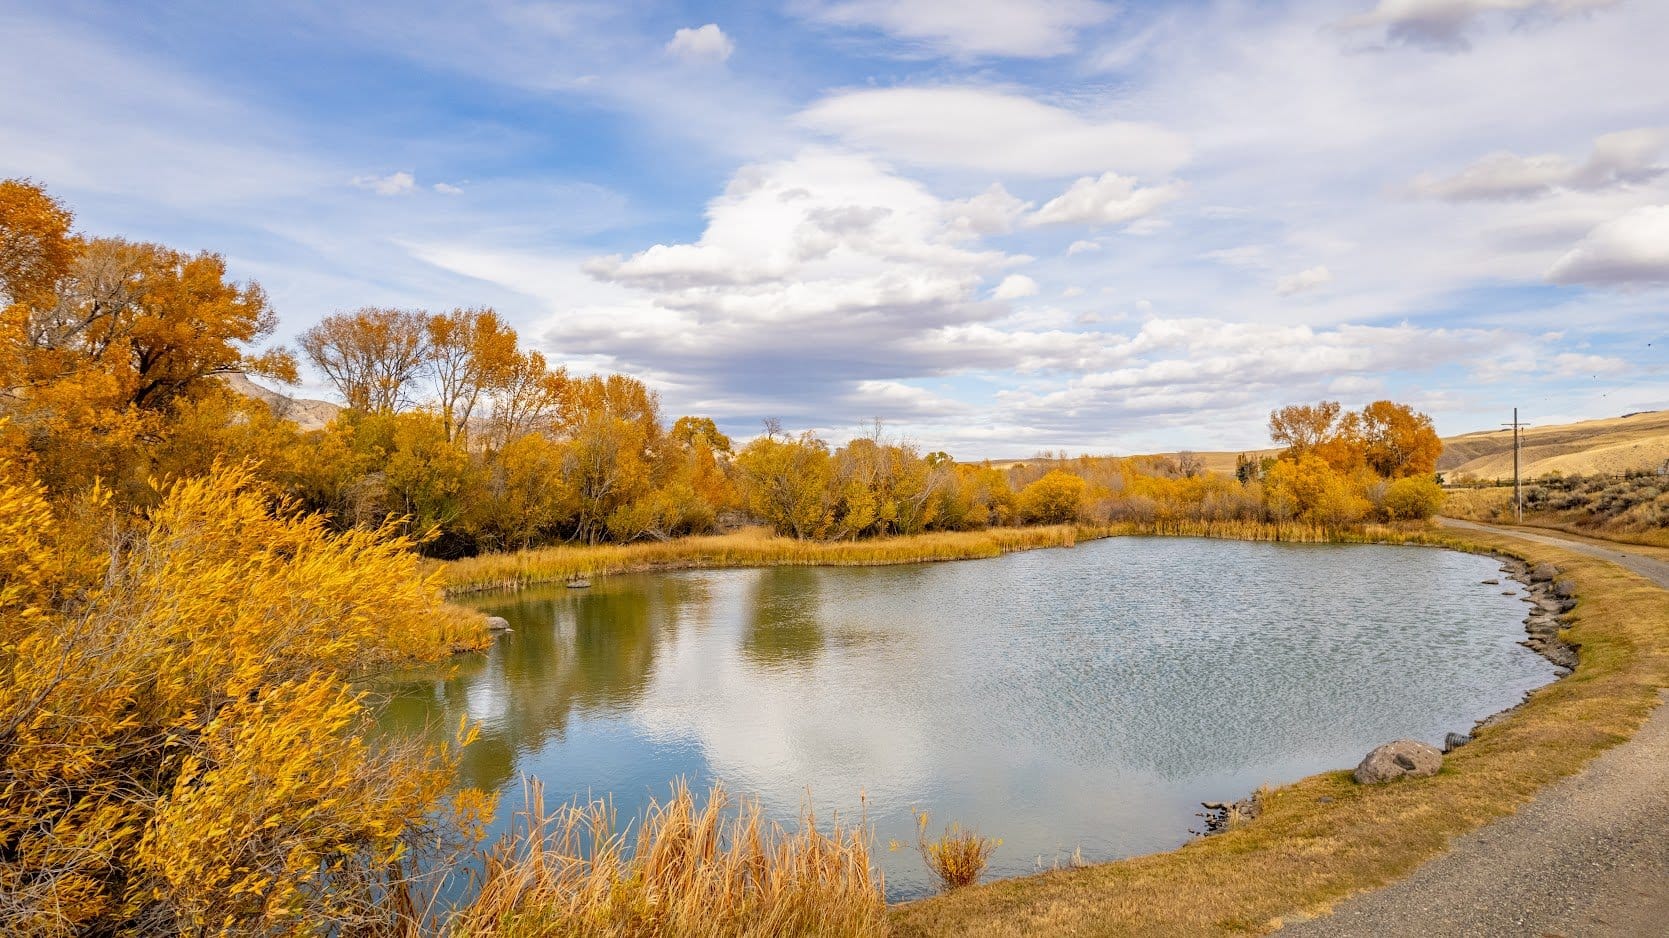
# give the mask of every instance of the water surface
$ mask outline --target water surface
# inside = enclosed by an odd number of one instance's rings
[[[991,874],[1014,875],[1066,862],[1075,849],[1092,861],[1168,849],[1186,841],[1201,800],[1225,800],[1326,769],[1350,767],[1378,743],[1404,737],[1436,742],[1553,678],[1552,665],[1521,646],[1524,602],[1480,581],[1500,576],[1491,558],[1415,547],[1268,544],[1172,538],[1119,538],[986,560],[908,566],[695,571],[608,577],[587,591],[555,587],[477,598],[480,609],[507,618],[515,629],[486,653],[397,686],[387,720],[399,733],[454,726],[461,712],[482,723],[481,740],[466,751],[461,782],[504,791],[499,825],[520,805],[522,775],[538,776],[551,798],[610,794],[625,817],[678,776],[758,795],[770,814],[792,819],[809,789],[819,809],[852,812],[865,792],[891,899],[921,895],[929,886],[915,856],[884,851],[888,839],[910,837],[912,805],[1003,838]]]

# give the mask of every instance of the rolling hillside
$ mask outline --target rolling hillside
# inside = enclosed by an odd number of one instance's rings
[[[1521,473],[1528,479],[1556,472],[1564,475],[1609,474],[1661,468],[1669,459],[1669,410],[1636,413],[1622,417],[1543,427],[1532,427],[1523,432]],[[1470,433],[1444,439],[1445,449],[1437,465],[1450,479],[1469,474],[1481,480],[1510,477],[1512,473],[1512,433],[1506,429]]]
[[[1618,475],[1629,471],[1656,470],[1669,462],[1669,409],[1636,413],[1620,417],[1530,428],[1524,432],[1521,455],[1523,477],[1530,479],[1556,472],[1565,476],[1595,474]],[[1506,429],[1473,432],[1444,438],[1444,450],[1437,467],[1450,481],[1469,473],[1478,480],[1509,479],[1512,473],[1512,433]],[[1233,474],[1240,451],[1196,451],[1192,453],[1210,473]],[[1276,455],[1279,449],[1245,450],[1253,458]],[[996,460],[999,468],[1029,460]],[[1156,454],[1174,457],[1176,453]]]

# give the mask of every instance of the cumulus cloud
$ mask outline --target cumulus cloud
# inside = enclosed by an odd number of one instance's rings
[[[945,210],[946,218],[954,229],[970,237],[1008,233],[1031,204],[1012,195],[999,183],[994,183],[985,191],[970,198],[947,203]]]
[[[1597,226],[1573,248],[1554,263],[1546,276],[1553,282],[1567,284],[1622,285],[1669,284],[1669,204],[1641,207]]]
[[[1076,224],[1099,225],[1118,224],[1146,216],[1161,206],[1181,196],[1181,184],[1170,184],[1139,189],[1135,179],[1109,172],[1097,177],[1081,177],[1064,192],[1048,202],[1027,218],[1028,225]]]
[[[1097,242],[1088,240],[1076,240],[1069,245],[1066,252],[1070,256],[1085,253],[1099,251],[1102,249],[1102,245]]]
[[[993,298],[1001,300],[1008,300],[1034,296],[1039,293],[1039,285],[1031,277],[1021,274],[1011,274],[1004,278],[993,292]]]
[[[437,182],[431,188],[436,192],[445,195],[457,195],[462,194],[464,190],[460,187],[455,185],[443,182]]]
[[[706,62],[713,63],[726,61],[734,51],[734,41],[716,24],[711,23],[695,28],[679,28],[665,47],[668,53],[684,61],[693,63]]]
[[[1209,318],[1150,319],[1132,336],[1106,336],[1094,359],[1079,362],[1084,373],[1045,391],[1018,390],[1004,395],[1007,418],[1020,425],[1062,431],[1087,424],[1127,423],[1151,417],[1196,421],[1201,410],[1223,412],[1246,406],[1253,421],[1258,411],[1266,413],[1271,393],[1289,401],[1317,397],[1342,377],[1377,378],[1391,372],[1424,370],[1439,362],[1481,357],[1495,352],[1505,337],[1490,330],[1346,325],[1324,330],[1300,325],[1235,322]]]
[[[1416,178],[1411,187],[1416,194],[1452,202],[1522,199],[1546,196],[1562,188],[1589,191],[1645,183],[1665,173],[1663,159],[1669,147],[1669,128],[1642,128],[1598,136],[1586,161],[1579,163],[1557,154],[1522,156],[1502,151],[1485,156],[1453,176],[1439,177],[1427,174]]]
[[[385,176],[365,175],[353,177],[352,184],[357,187],[367,189],[379,195],[390,196],[407,194],[414,191],[416,183],[415,176],[411,172],[399,171]]]
[[[1326,266],[1316,266],[1296,273],[1280,277],[1277,281],[1275,289],[1278,295],[1287,296],[1316,289],[1332,281],[1332,274]]]
[[[920,42],[955,55],[973,56],[1049,57],[1074,50],[1077,29],[1106,21],[1114,12],[1110,5],[1092,0],[838,0],[810,4],[805,10],[814,19],[836,26],[878,29],[899,39]]]
[[[1373,10],[1345,20],[1341,25],[1346,31],[1383,27],[1389,40],[1441,51],[1463,51],[1471,47],[1468,35],[1484,17],[1490,14],[1509,14],[1521,19],[1534,18],[1558,19],[1614,6],[1620,0],[1381,0]]]
[[[996,173],[1047,177],[1104,172],[1110,169],[1139,174],[1164,174],[1188,159],[1189,143],[1180,135],[1155,125],[1094,117],[1000,90],[976,87],[859,89],[834,94],[805,109],[796,119],[802,125],[889,158],[920,165],[966,168]]]

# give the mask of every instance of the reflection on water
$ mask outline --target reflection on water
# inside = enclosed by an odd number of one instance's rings
[[[1440,740],[1551,678],[1552,666],[1519,646],[1523,601],[1478,584],[1496,573],[1488,558],[1417,548],[1254,544],[1180,539],[1125,538],[985,560],[922,566],[701,571],[606,578],[589,590],[537,589],[478,601],[515,627],[487,653],[395,685],[386,722],[395,733],[445,732],[463,712],[482,724],[481,740],[466,751],[460,782],[504,791],[499,825],[520,805],[520,775],[539,776],[551,797],[611,794],[625,817],[679,775],[699,786],[721,778],[735,791],[757,793],[768,811],[789,819],[810,789],[819,808],[855,811],[864,792],[879,843],[909,836],[912,804],[1004,838],[992,871],[1009,876],[1063,859],[1078,847],[1093,860],[1170,848],[1185,840],[1199,801],[1238,797],[1260,784],[1351,765],[1370,747],[1397,737]],[[879,854],[893,899],[921,894],[927,884],[912,854]]]

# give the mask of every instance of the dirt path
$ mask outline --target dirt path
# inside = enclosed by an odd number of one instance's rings
[[[1331,916],[1282,929],[1282,936],[1559,936],[1577,938],[1592,936],[1669,936],[1669,707],[1660,706],[1633,739],[1602,754],[1582,773],[1550,787],[1515,814],[1455,840],[1451,850],[1397,884],[1342,902]],[[1630,547],[1444,519],[1444,525],[1471,530],[1490,530],[1611,560],[1669,589],[1669,563],[1630,551]]]

